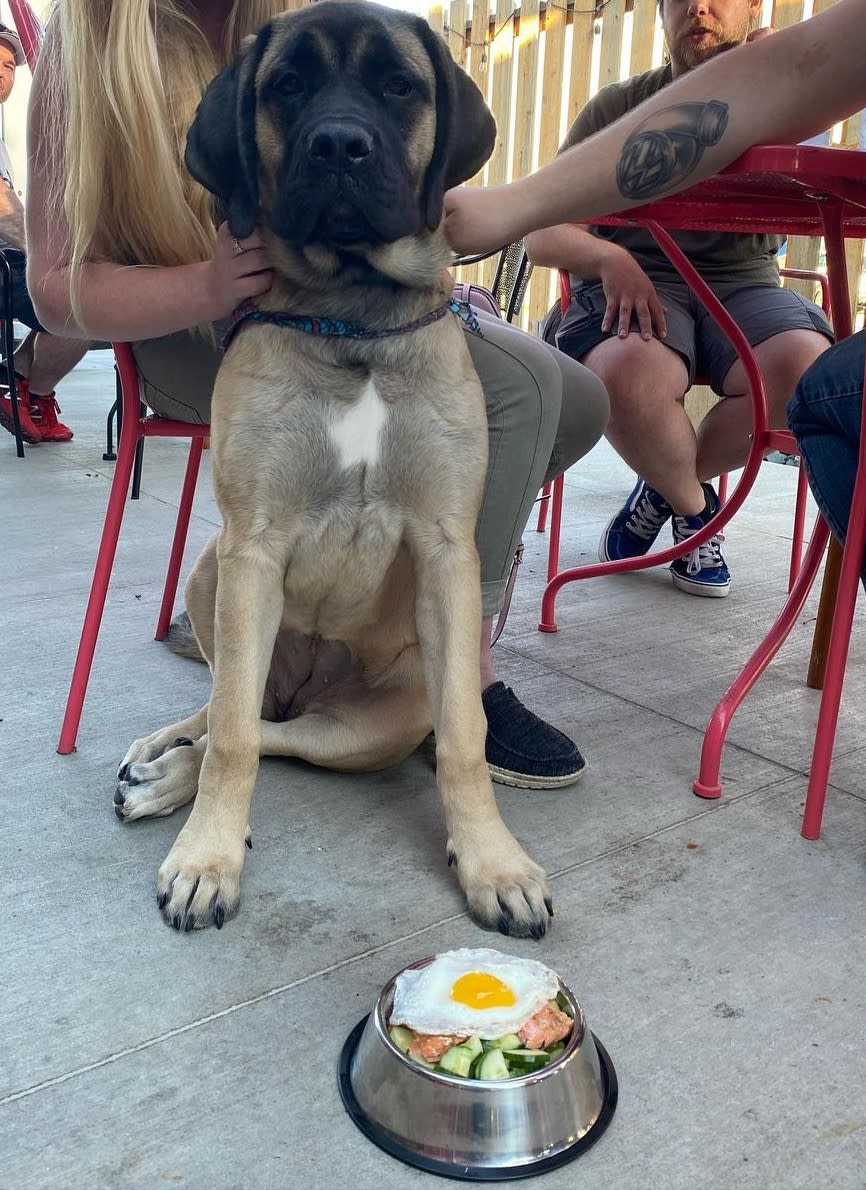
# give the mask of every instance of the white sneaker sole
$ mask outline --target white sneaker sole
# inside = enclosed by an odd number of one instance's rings
[[[670,570],[671,577],[675,586],[687,593],[695,596],[711,598],[724,598],[728,596],[730,589],[730,580],[726,586],[713,586],[696,582],[692,582]]]
[[[559,777],[537,777],[501,768],[495,765],[488,764],[491,781],[511,787],[542,790],[551,790],[566,787],[579,781],[587,770],[587,763],[575,773],[569,774]]]

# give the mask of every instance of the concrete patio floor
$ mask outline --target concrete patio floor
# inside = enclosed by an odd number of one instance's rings
[[[693,599],[674,589],[665,570],[572,585],[559,598],[557,635],[536,632],[546,540],[530,531],[514,608],[497,652],[500,675],[532,706],[578,740],[591,766],[579,785],[553,793],[498,789],[503,817],[551,876],[558,916],[541,944],[484,934],[464,914],[459,888],[444,861],[443,825],[428,756],[419,754],[385,774],[347,778],[288,761],[263,761],[253,805],[240,915],[222,929],[182,936],[163,926],[154,900],[155,873],[186,814],[121,826],[112,811],[113,773],[130,740],[201,705],[208,692],[208,673],[152,641],[186,444],[154,440],[147,445],[141,501],[129,505],[76,753],[60,758],[55,747],[113,465],[103,462],[104,419],[114,394],[110,352],[93,352],[61,388],[62,412],[77,434],[69,445],[36,447],[20,462],[7,435],[0,442],[0,520],[3,542],[0,873],[5,909],[0,922],[0,1187],[4,1190],[183,1186],[195,1190],[275,1190],[345,1186],[381,1190],[441,1184],[380,1152],[351,1124],[338,1099],[336,1068],[342,1042],[395,970],[422,956],[458,946],[490,945],[547,962],[572,986],[619,1072],[620,1105],[608,1133],[575,1163],[524,1184],[577,1190],[861,1190],[866,1184],[866,970],[863,945],[866,898],[866,646],[859,607],[822,839],[806,843],[798,834],[818,696],[803,685],[816,599],[735,720],[724,760],[725,797],[704,802],[691,793],[704,723],[713,705],[784,599],[796,469],[768,463],[724,546],[735,584],[727,601]],[[600,530],[633,482],[624,465],[603,444],[568,476],[564,559],[592,559]],[[200,484],[186,565],[218,522],[206,474]]]

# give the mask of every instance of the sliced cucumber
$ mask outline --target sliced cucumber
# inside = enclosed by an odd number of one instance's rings
[[[488,1049],[509,1050],[517,1049],[521,1047],[521,1042],[519,1036],[513,1033],[509,1033],[485,1043]]]
[[[469,1077],[470,1070],[475,1055],[466,1045],[458,1045],[450,1048],[443,1053],[436,1066],[436,1071],[465,1078]]]
[[[468,1049],[473,1053],[473,1058],[477,1058],[483,1051],[483,1045],[481,1039],[475,1035],[471,1035],[465,1042],[461,1043],[463,1047]]]
[[[564,1042],[560,1042],[553,1045],[548,1052],[549,1061],[552,1062],[559,1058],[564,1051],[565,1047]]]
[[[399,1025],[392,1025],[389,1030],[389,1036],[394,1045],[404,1054],[408,1053],[409,1048],[414,1036],[411,1030]]]
[[[475,1077],[482,1080],[500,1080],[512,1077],[502,1049],[490,1049],[477,1062]]]
[[[509,1069],[516,1074],[522,1074],[534,1072],[548,1064],[549,1058],[547,1051],[542,1050],[517,1049],[504,1052],[502,1056],[506,1059]]]

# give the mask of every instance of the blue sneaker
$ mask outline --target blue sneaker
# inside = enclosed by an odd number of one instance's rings
[[[645,555],[651,547],[662,527],[673,514],[673,510],[664,498],[641,479],[637,483],[626,503],[607,526],[602,535],[599,546],[599,557],[601,561],[620,560]]]
[[[720,532],[689,553],[671,563],[670,570],[675,585],[690,594],[706,597],[723,598],[728,595],[731,583],[731,577],[720,548],[724,537]],[[673,537],[675,544],[684,541],[701,529],[720,508],[719,498],[710,484],[706,483],[702,485],[706,494],[709,516],[673,516]]]

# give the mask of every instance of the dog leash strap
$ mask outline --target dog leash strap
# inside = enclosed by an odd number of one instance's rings
[[[263,310],[250,300],[236,308],[232,315],[222,345],[224,351],[240,326],[247,321],[261,322],[324,337],[342,337],[363,340],[369,340],[397,336],[413,332],[441,319],[449,313],[455,314],[471,333],[481,334],[481,327],[478,319],[468,302],[452,299],[415,320],[397,327],[375,330],[351,321],[291,314],[278,311]]]

